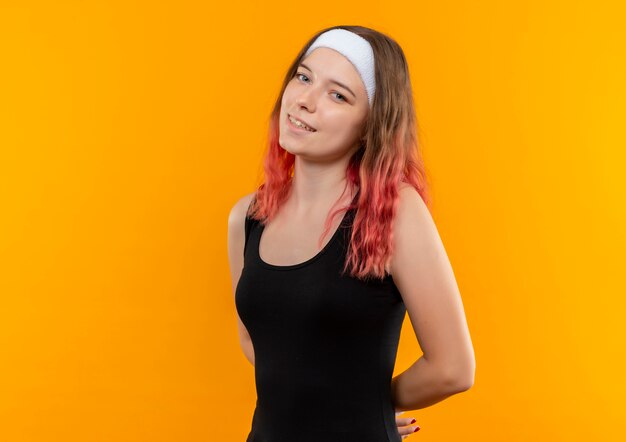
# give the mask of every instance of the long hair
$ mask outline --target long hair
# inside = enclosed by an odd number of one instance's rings
[[[362,26],[333,26],[320,31],[307,42],[288,69],[269,120],[268,141],[263,161],[264,181],[258,186],[255,198],[248,211],[248,216],[266,223],[273,218],[290,193],[294,170],[295,156],[279,146],[279,119],[282,96],[288,84],[293,78],[307,50],[319,35],[331,29],[346,29],[368,40],[374,52],[376,90],[366,123],[364,139],[362,145],[351,157],[346,171],[347,185],[354,189],[358,188],[359,196],[354,204],[330,212],[326,220],[326,229],[319,240],[320,244],[330,228],[334,215],[356,207],[350,243],[342,273],[349,272],[350,276],[364,280],[372,278],[384,279],[394,249],[392,225],[397,208],[400,183],[407,183],[415,188],[430,210],[430,201],[426,173],[418,143],[417,126],[408,66],[402,49],[393,39],[382,33]]]

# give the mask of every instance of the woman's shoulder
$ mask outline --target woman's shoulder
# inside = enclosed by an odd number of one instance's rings
[[[417,205],[419,210],[429,210],[421,195],[414,186],[406,182],[402,182],[399,186],[398,192],[399,196],[399,207],[404,208],[407,206],[412,206],[414,210]]]
[[[431,228],[433,223],[432,216],[430,210],[420,194],[415,187],[407,183],[401,183],[399,190],[399,199],[397,211],[394,220],[394,231],[398,231],[393,234],[402,237],[406,235],[411,235],[415,228],[421,230]]]
[[[248,210],[253,200],[256,195],[256,190],[239,198],[232,207],[229,214],[228,220],[229,228],[236,232],[241,231],[247,217]]]
[[[430,210],[420,194],[415,187],[409,184],[404,183],[400,186],[399,193],[399,203],[392,225],[394,243],[395,243],[391,269],[395,273],[396,262],[411,262],[409,258],[416,254],[422,256],[422,248],[439,240],[439,236]]]

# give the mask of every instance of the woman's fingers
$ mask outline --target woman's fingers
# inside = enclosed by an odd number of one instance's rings
[[[399,432],[403,439],[407,437],[420,429],[419,425],[413,425],[416,423],[416,419],[409,417],[402,418],[397,415],[401,413],[396,413],[396,423]]]
[[[411,425],[412,421],[414,424],[415,420],[416,419],[410,418],[398,418],[397,416],[396,420],[396,424],[399,426],[404,426]]]

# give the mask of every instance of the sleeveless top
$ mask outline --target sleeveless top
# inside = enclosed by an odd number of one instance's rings
[[[251,338],[255,357],[256,406],[247,442],[401,442],[391,398],[391,383],[401,327],[406,313],[405,304],[390,274],[383,279],[365,282],[341,273],[346,254],[356,207],[344,213],[341,223],[329,241],[317,255],[301,263],[283,266],[268,264],[259,255],[259,245],[264,225],[246,215],[245,224],[244,265],[235,292],[236,309]]]

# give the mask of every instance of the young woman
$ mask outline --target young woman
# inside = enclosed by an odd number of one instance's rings
[[[372,29],[358,26],[336,26],[317,33],[303,48],[289,68],[270,120],[268,147],[264,162],[265,182],[234,205],[229,216],[228,250],[241,346],[255,369],[257,401],[247,442],[385,442],[400,441],[416,430],[415,419],[397,417],[401,412],[426,407],[472,387],[475,368],[474,355],[458,288],[447,256],[429,211],[425,171],[418,148],[412,92],[407,64],[402,49],[393,39]],[[392,379],[401,326],[407,311],[423,354],[405,371]]]

